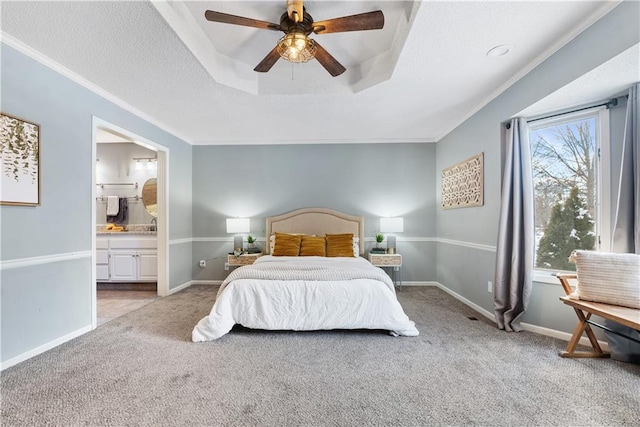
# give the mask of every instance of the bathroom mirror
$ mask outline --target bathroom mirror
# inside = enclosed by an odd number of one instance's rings
[[[143,186],[142,191],[142,201],[144,206],[148,213],[154,217],[157,217],[157,178],[151,178],[146,181]]]

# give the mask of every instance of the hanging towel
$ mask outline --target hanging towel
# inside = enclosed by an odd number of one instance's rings
[[[128,201],[126,197],[121,197],[123,198],[119,198],[119,207],[117,215],[107,215],[107,222],[118,223],[123,223],[127,218],[128,205]]]
[[[118,214],[119,212],[119,199],[121,199],[117,196],[108,196],[107,199],[106,215],[109,216],[114,216]]]

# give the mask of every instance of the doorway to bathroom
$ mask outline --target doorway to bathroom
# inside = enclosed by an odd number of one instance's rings
[[[167,293],[167,192],[166,165],[168,161],[168,151],[163,147],[94,117],[93,151],[94,155],[92,227],[93,255],[93,292],[92,311],[94,328],[108,321],[144,306]]]

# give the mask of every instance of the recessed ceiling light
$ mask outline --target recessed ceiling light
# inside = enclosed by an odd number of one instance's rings
[[[509,53],[513,47],[513,45],[509,44],[504,44],[493,47],[485,54],[489,57],[500,57],[505,55]]]

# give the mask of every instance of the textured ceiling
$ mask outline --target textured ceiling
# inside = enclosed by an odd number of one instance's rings
[[[282,143],[429,142],[438,140],[612,7],[616,2],[573,1],[507,2],[454,2],[436,1],[422,2],[417,10],[410,2],[402,5],[415,17],[405,16],[404,22],[413,22],[388,76],[379,83],[366,88],[344,83],[340,92],[324,90],[332,77],[314,61],[304,64],[291,65],[281,60],[258,84],[257,95],[216,81],[201,61],[205,51],[195,55],[155,6],[147,1],[56,2],[2,2],[2,30],[4,35],[40,53],[142,112],[156,123],[194,144]],[[227,47],[236,58],[218,62],[219,71],[230,79],[255,79],[252,69],[273,45],[268,32],[239,27],[232,38],[230,25],[208,23],[207,38],[230,37],[237,42]],[[322,44],[347,65],[354,67],[375,53],[376,43],[365,37],[384,37],[384,31],[398,34],[399,17],[376,36],[374,31],[323,35]],[[226,10],[230,13],[271,21],[284,9],[285,1],[275,1],[186,3],[187,10],[209,9]],[[391,17],[399,2],[350,1],[346,4],[318,2],[304,3],[316,19],[331,18],[352,12],[388,9]],[[502,57],[488,58],[485,53],[491,48],[506,43],[513,45],[512,53]],[[336,78],[349,79],[352,72]],[[393,41],[386,40],[382,46],[391,46]]]
[[[605,63],[541,100],[518,114],[519,115],[532,117],[552,111],[557,111],[604,100],[608,97],[615,96],[628,92],[628,88],[634,83],[640,81],[640,44],[636,44]]]
[[[228,2],[153,2],[155,7],[216,82],[254,94],[269,95],[354,93],[388,80],[391,76],[421,2],[356,2],[308,1],[304,3],[307,13],[313,14],[314,22],[383,9],[385,24],[383,29],[319,35],[312,34],[311,38],[318,42],[347,69],[346,73],[336,78],[331,78],[317,61],[295,65],[280,59],[268,73],[257,73],[252,70],[273,48],[284,33],[242,26],[211,22],[205,19],[203,11],[210,10],[278,24],[281,16],[286,10],[286,3],[281,0],[276,2]]]

